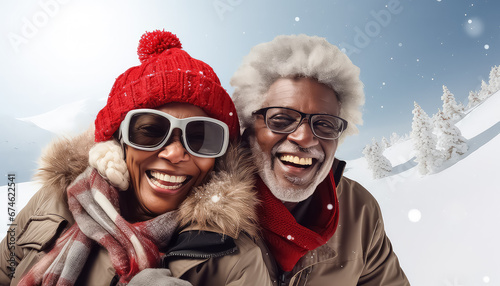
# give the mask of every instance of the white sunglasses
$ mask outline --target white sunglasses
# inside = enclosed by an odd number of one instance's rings
[[[120,142],[124,143],[134,148],[145,151],[155,151],[165,146],[175,128],[179,128],[182,133],[182,140],[184,148],[191,154],[198,157],[209,158],[213,158],[221,156],[226,152],[229,140],[229,131],[228,127],[224,122],[208,117],[191,117],[180,119],[161,111],[153,109],[136,109],[128,112],[121,123],[119,137]]]

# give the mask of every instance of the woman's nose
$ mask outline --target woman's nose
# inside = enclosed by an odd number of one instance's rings
[[[184,147],[182,143],[181,132],[179,129],[174,130],[166,144],[161,150],[159,154],[158,153],[159,158],[165,159],[175,164],[189,159],[189,155],[187,151]]]

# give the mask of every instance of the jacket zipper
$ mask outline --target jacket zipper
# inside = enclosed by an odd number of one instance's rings
[[[215,258],[224,256],[235,253],[237,249],[233,248],[222,252],[209,254],[198,254],[186,252],[172,252],[165,255],[164,257],[180,257],[195,258],[204,259]]]
[[[283,273],[279,275],[279,277],[278,286],[285,286],[287,285],[286,278],[286,273],[288,272],[283,272]]]

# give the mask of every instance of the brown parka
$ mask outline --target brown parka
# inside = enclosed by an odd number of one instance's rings
[[[232,147],[223,158],[217,161],[217,170],[208,184],[194,190],[179,208],[179,217],[182,226],[178,231],[184,233],[190,232],[197,233],[201,230],[216,232],[235,246],[228,251],[204,254],[202,259],[193,259],[189,257],[173,256],[170,266],[174,275],[178,276],[196,266],[203,265],[203,271],[193,271],[194,275],[184,277],[194,285],[271,285],[270,279],[259,248],[250,237],[256,236],[255,213],[254,208],[257,202],[253,190],[253,171],[250,161],[243,160],[242,149]],[[23,275],[50,250],[57,238],[75,222],[68,208],[65,195],[66,187],[88,167],[88,152],[93,144],[93,134],[91,130],[75,138],[60,140],[53,144],[43,153],[40,177],[43,185],[15,218],[12,235],[9,232],[0,245],[0,285],[17,285]],[[110,285],[115,275],[115,271],[105,248],[96,245],[92,251],[77,281],[77,285]],[[199,252],[188,249],[188,253],[192,252],[194,257],[200,257]],[[214,201],[212,196],[217,196],[220,200]]]
[[[339,203],[339,223],[336,231],[332,238],[324,245],[308,253],[302,257],[291,272],[281,273],[263,240],[255,240],[261,249],[267,268],[271,276],[273,285],[299,285],[324,286],[328,285],[351,286],[355,285],[376,286],[406,286],[410,284],[399,264],[398,259],[386,234],[380,208],[373,196],[363,187],[358,183],[342,176],[345,165],[343,161],[335,160],[333,168]],[[178,264],[171,269],[178,274],[182,274],[184,278],[198,275],[193,267],[187,272],[177,271]],[[218,264],[217,268],[221,269],[238,266]],[[212,267],[207,264],[198,268]],[[247,285],[260,285],[257,283],[253,283]],[[181,263],[188,263],[188,260]]]

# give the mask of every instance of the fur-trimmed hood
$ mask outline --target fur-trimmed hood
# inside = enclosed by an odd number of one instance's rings
[[[192,229],[209,230],[221,233],[232,237],[237,238],[242,231],[252,236],[257,235],[257,217],[255,209],[258,202],[254,188],[255,179],[255,168],[251,161],[249,150],[238,146],[230,146],[224,156],[216,160],[216,165],[210,179],[206,184],[196,187],[181,205],[178,210],[180,226]],[[73,138],[65,138],[59,139],[49,145],[44,151],[40,160],[40,166],[35,178],[42,182],[47,190],[56,191],[65,198],[65,190],[89,165],[89,151],[95,145],[94,141],[93,130],[89,130]]]

